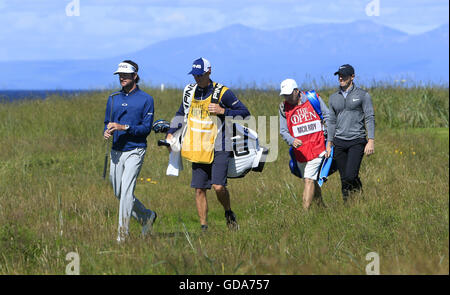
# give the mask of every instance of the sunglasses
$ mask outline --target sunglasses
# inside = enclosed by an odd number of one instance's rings
[[[202,77],[206,75],[206,73],[209,73],[207,72],[202,73],[204,74],[199,75],[193,74],[194,77],[198,78]]]
[[[132,79],[134,74],[132,73],[120,73],[119,76],[120,78],[125,79]]]

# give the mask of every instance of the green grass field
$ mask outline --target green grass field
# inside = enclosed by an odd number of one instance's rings
[[[365,274],[367,252],[376,252],[380,255],[380,274],[449,274],[449,88],[370,88],[377,118],[375,154],[364,159],[360,170],[365,192],[347,207],[342,204],[338,174],[333,174],[323,188],[324,199],[328,207],[324,209],[314,207],[308,212],[302,211],[301,200],[303,184],[288,171],[288,146],[279,138],[278,161],[266,164],[263,173],[251,173],[244,178],[229,181],[233,210],[237,214],[241,229],[232,233],[226,228],[224,213],[213,192],[209,192],[209,233],[203,234],[200,230],[193,191],[190,187],[190,164],[185,162],[185,169],[178,178],[165,176],[168,158],[168,151],[155,145],[162,135],[152,133],[148,138],[149,146],[135,194],[146,206],[156,210],[159,216],[152,237],[141,238],[139,225],[132,220],[130,241],[122,245],[116,244],[118,203],[108,182],[101,179],[106,142],[102,138],[104,111],[108,92],[100,92],[69,99],[58,97],[40,100],[0,104],[0,147],[0,274],[64,274],[68,263],[65,259],[68,252],[79,252],[81,274]],[[249,89],[235,91],[254,116],[276,116],[280,98],[276,91],[262,91]],[[147,90],[155,99],[155,119],[170,119],[178,108],[182,90]],[[326,102],[333,89],[319,91]]]

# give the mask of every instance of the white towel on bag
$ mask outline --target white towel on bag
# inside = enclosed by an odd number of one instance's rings
[[[169,161],[168,166],[166,171],[166,175],[171,176],[179,176],[179,171],[184,169],[183,168],[181,153],[181,138],[180,138],[184,131],[184,128],[180,128],[180,129],[176,131],[173,135],[172,139],[170,141],[166,141],[170,144],[171,150],[171,151],[169,155]]]

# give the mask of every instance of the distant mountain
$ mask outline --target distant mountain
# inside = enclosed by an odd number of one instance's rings
[[[349,63],[354,66],[360,82],[369,83],[375,80],[393,81],[398,78],[422,82],[449,83],[449,31],[447,25],[419,35],[410,35],[385,26],[366,21],[359,21],[345,24],[317,24],[269,31],[254,29],[238,24],[213,32],[159,42],[136,52],[101,60],[72,60],[21,62],[17,61],[0,62],[0,67],[8,70],[0,72],[0,89],[78,89],[113,86],[118,87],[117,78],[112,75],[118,63],[125,58],[135,60],[140,66],[140,75],[143,81],[156,85],[163,83],[173,86],[181,86],[193,80],[188,74],[193,60],[201,56],[209,59],[212,64],[212,78],[230,86],[278,86],[279,82],[287,77],[295,78],[299,83],[315,81],[319,83],[336,83],[336,78],[332,75],[341,64]]]

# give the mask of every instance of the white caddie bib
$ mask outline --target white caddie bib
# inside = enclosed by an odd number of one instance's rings
[[[306,135],[317,132],[318,130],[322,130],[322,125],[320,120],[316,120],[316,121],[304,123],[305,124],[296,125],[292,126],[292,129],[294,137],[297,137]]]

